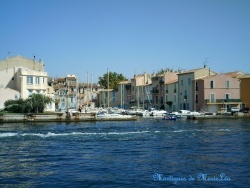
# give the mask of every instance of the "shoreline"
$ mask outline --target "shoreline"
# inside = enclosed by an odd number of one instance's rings
[[[0,115],[0,124],[3,123],[27,123],[46,122],[80,122],[99,121],[133,121],[137,120],[137,119],[136,115],[130,118],[97,118],[95,113],[74,113],[71,115],[67,115],[63,113],[57,113],[53,114],[10,114]]]
[[[249,114],[245,114],[242,113],[238,114],[231,115],[225,114],[212,115],[202,116],[187,116],[187,119],[191,120],[204,119],[239,119],[243,118],[245,119],[250,118],[250,115]]]

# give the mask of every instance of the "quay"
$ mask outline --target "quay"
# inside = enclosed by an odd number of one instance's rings
[[[134,121],[138,119],[134,116],[130,118],[118,118],[120,119],[112,118],[98,118],[96,117],[96,113],[77,113],[67,114],[63,113],[41,114],[29,113],[31,114],[0,114],[0,123],[20,123],[39,122],[78,122],[97,121]]]
[[[249,113],[245,113],[237,112],[239,113],[230,114],[232,113],[220,114],[222,113],[213,115],[197,116],[191,115],[187,116],[187,119],[191,120],[204,119],[231,119],[246,118],[250,118],[250,114]]]

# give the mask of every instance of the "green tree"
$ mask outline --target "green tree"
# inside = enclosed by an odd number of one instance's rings
[[[53,99],[47,96],[39,94],[32,94],[25,102],[27,107],[28,107],[29,110],[31,106],[31,111],[36,113],[41,112],[43,112],[45,107],[46,107],[46,105],[53,101]]]
[[[109,88],[111,89],[118,90],[118,83],[122,81],[129,80],[126,77],[121,74],[119,74],[115,72],[108,72],[110,73],[106,73],[101,77],[99,77],[98,85],[99,83],[102,86],[106,89],[108,88],[108,77],[109,79]]]
[[[156,75],[160,75],[165,73],[166,72],[173,71],[173,69],[168,68],[164,69],[162,68],[158,71],[157,71]]]
[[[5,101],[4,106],[5,106],[5,110],[9,112],[16,113],[22,113],[26,112],[25,105],[25,101],[23,99],[19,99],[17,100],[9,100]]]
[[[39,112],[43,112],[46,105],[53,101],[54,100],[49,97],[44,95],[38,94],[32,94],[29,98],[25,100],[21,99],[15,100],[9,100],[4,103],[5,107],[5,111],[6,110],[13,113],[28,113],[33,112],[37,113]]]

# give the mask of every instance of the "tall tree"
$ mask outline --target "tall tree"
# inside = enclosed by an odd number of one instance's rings
[[[129,80],[126,77],[121,74],[119,74],[115,72],[108,72],[110,73],[106,73],[101,77],[99,77],[99,79],[98,84],[99,84],[105,88],[106,90],[108,87],[108,77],[109,79],[109,88],[111,89],[118,90],[118,83],[122,81]]]

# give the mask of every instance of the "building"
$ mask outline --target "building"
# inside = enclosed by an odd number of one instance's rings
[[[168,80],[165,84],[165,93],[166,91],[165,98],[166,107],[165,110],[169,111],[167,112],[177,111],[178,109],[178,78],[174,80]]]
[[[75,110],[79,108],[91,107],[93,108],[98,105],[97,98],[98,92],[103,89],[103,87],[98,85],[94,84],[79,83],[77,76],[72,74],[68,74],[65,78],[61,78],[51,79],[51,85],[54,89],[55,93],[56,105],[56,110],[59,111],[64,111],[68,109],[73,109]]]
[[[1,76],[0,84],[0,88],[7,88],[11,89],[11,92],[16,94],[15,95],[19,94],[19,98],[26,99],[33,93],[37,93],[45,95],[47,94],[47,79],[48,77],[47,72],[44,72],[44,65],[42,61],[36,61],[35,58],[32,60],[25,58],[21,56],[18,56],[9,58],[0,61],[0,78]],[[13,98],[10,94],[10,97],[6,96],[5,100],[13,99]],[[4,104],[0,104],[1,107]]]
[[[195,107],[197,110],[202,109],[207,112],[210,112],[215,113],[219,111],[226,111],[226,109],[231,109],[231,107],[241,107],[240,90],[240,83],[239,79],[228,75],[231,75],[229,74],[218,74],[216,75],[203,77],[195,80],[195,88],[192,89],[195,90],[196,94],[195,99]]]
[[[17,67],[23,67],[36,71],[43,72],[45,64],[40,60],[37,61],[35,58],[35,55],[33,59],[29,59],[21,56],[15,56],[13,57],[7,58],[3,60],[0,60],[0,71],[2,70],[6,70],[10,68]]]
[[[152,96],[152,107],[156,109],[165,109],[164,99],[165,97],[165,93],[164,88],[165,90],[164,83],[164,75],[162,74],[158,75],[156,75],[152,76],[152,88],[151,92]]]
[[[16,100],[20,99],[20,93],[19,91],[8,88],[0,88],[0,110],[2,110],[6,107],[4,105],[5,101],[10,100]]]
[[[117,91],[116,91],[113,89],[103,89],[99,91],[98,100],[97,98],[98,103],[98,107],[107,108],[112,107],[116,107],[118,106],[117,95]]]
[[[118,83],[118,87],[117,98],[118,108],[128,109],[129,107],[129,105],[131,101],[131,81],[122,81]]]
[[[183,72],[178,73],[178,96],[179,110],[183,109],[184,110],[189,110],[196,111],[195,99],[194,98],[196,95],[194,89],[195,88],[194,84],[197,83],[193,81],[195,80],[202,77],[207,76],[215,75],[216,73],[212,71],[205,66],[204,67],[204,68],[195,69]]]
[[[240,80],[240,94],[242,102],[242,108],[250,108],[250,74],[245,74],[247,75],[242,75],[238,77]]]
[[[131,100],[129,106],[132,107],[137,106],[135,107],[139,108],[147,109],[152,106],[151,101],[152,103],[152,93],[149,92],[151,88],[152,82],[152,76],[153,75],[144,73],[145,74],[134,75],[134,78],[131,79]]]
[[[16,84],[16,88],[21,94],[21,98],[25,99],[29,97],[31,95],[35,93],[36,94],[41,94],[46,95],[48,86],[47,83],[47,79],[48,77],[47,72],[37,71],[30,69],[22,67],[14,67],[17,68],[17,72],[15,74],[14,79]]]

